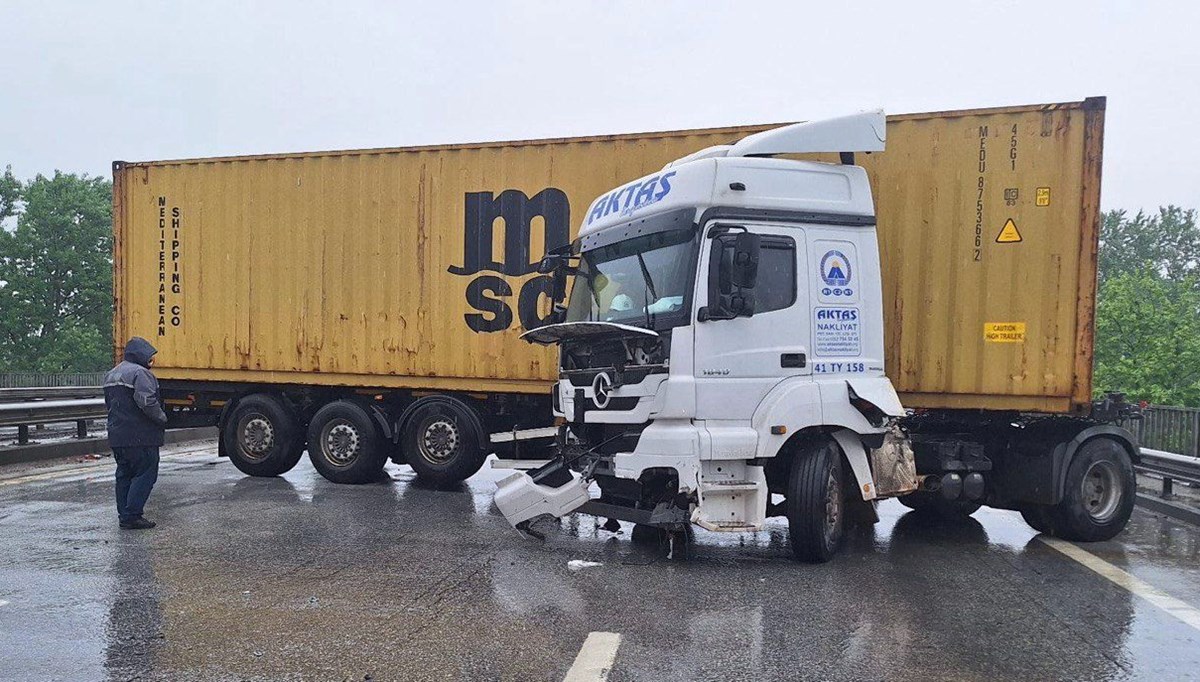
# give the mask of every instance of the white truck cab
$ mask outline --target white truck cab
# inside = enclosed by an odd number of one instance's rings
[[[519,529],[541,514],[561,516],[574,510],[678,532],[691,523],[713,531],[760,530],[768,516],[787,516],[794,554],[806,560],[827,560],[836,549],[849,514],[873,516],[873,500],[914,491],[918,483],[911,450],[888,430],[904,410],[884,370],[883,308],[874,206],[867,173],[859,166],[771,158],[778,154],[810,152],[870,152],[884,149],[884,115],[876,112],[770,130],[729,145],[704,150],[602,195],[591,204],[570,254],[549,255],[542,269],[575,280],[559,322],[526,332],[527,341],[559,345],[560,377],[554,389],[554,413],[562,419],[554,460],[537,470],[512,474],[499,483],[496,504]],[[601,492],[594,500],[587,491],[594,481]]]

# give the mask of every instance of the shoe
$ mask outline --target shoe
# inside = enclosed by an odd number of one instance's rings
[[[139,517],[129,521],[121,521],[119,525],[121,529],[137,530],[154,528],[157,524],[142,517]]]

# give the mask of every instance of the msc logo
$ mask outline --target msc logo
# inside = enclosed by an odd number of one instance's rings
[[[467,313],[464,318],[469,328],[476,332],[494,332],[508,329],[514,319],[508,299],[514,294],[510,283],[498,275],[517,277],[535,273],[543,254],[530,254],[530,238],[534,218],[541,217],[544,225],[544,243],[547,251],[567,245],[570,239],[570,212],[568,196],[561,190],[551,187],[542,190],[531,198],[518,190],[508,189],[495,196],[490,191],[465,194],[464,253],[463,266],[449,266],[449,273],[464,276],[479,275],[466,287],[466,300],[478,313]],[[517,296],[517,313],[524,328],[533,329],[546,321],[539,313],[538,304],[542,296],[551,297],[552,282],[550,276],[540,275],[523,283]],[[503,259],[497,262],[492,255],[497,220],[503,221]]]

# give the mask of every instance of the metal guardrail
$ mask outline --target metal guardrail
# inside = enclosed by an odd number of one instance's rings
[[[1159,451],[1200,457],[1200,408],[1196,408],[1150,405],[1143,409],[1143,418],[1132,422],[1130,428],[1144,447]]]
[[[87,421],[103,417],[107,414],[100,386],[78,387],[42,387],[0,388],[0,427],[17,427],[17,444],[29,444],[29,426],[51,423],[72,421],[76,422],[76,438],[87,438]]]
[[[14,402],[62,399],[93,398],[104,396],[102,386],[63,386],[61,387],[34,387],[0,388],[0,404]]]
[[[11,388],[18,387],[29,388],[62,387],[70,386],[75,387],[95,386],[101,384],[106,372],[78,373],[51,373],[29,372],[0,372],[0,388]]]
[[[1196,486],[1200,486],[1200,459],[1150,448],[1141,448],[1141,463],[1135,467],[1137,471],[1162,480],[1160,496],[1164,498],[1169,498],[1173,495],[1174,483],[1179,482]]]

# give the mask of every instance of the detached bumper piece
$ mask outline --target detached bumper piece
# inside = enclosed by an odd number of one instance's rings
[[[525,530],[531,520],[544,515],[562,517],[576,510],[589,501],[588,482],[576,472],[571,471],[558,459],[529,472],[516,472],[499,481],[494,499],[498,507],[509,523],[519,530]]]

